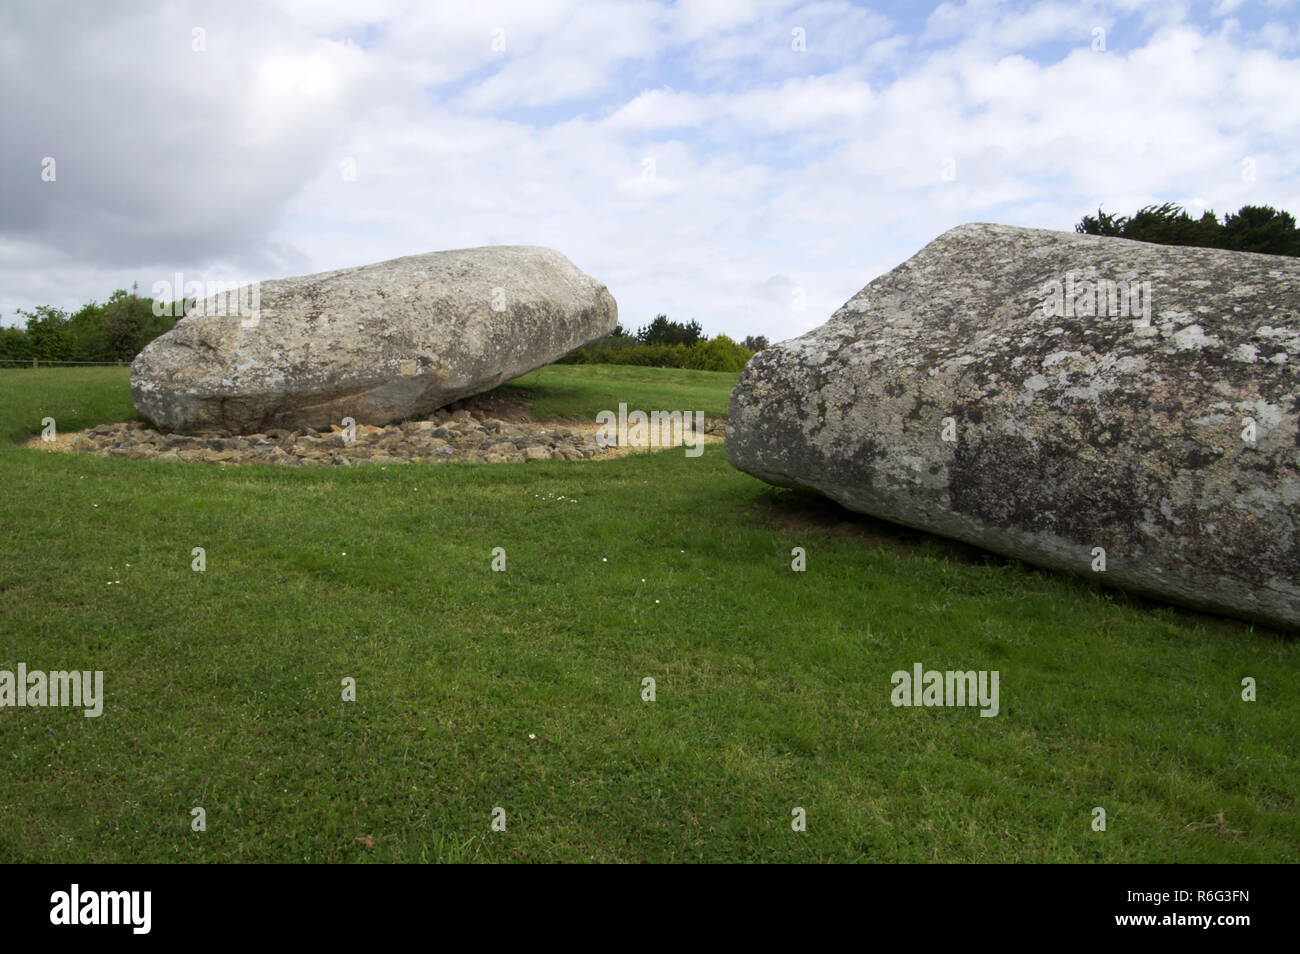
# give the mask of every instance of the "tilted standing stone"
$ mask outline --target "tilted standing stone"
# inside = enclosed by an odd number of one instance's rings
[[[973,223],[945,233],[899,267],[870,283],[816,330],[758,353],[732,393],[725,451],[732,465],[770,483],[816,490],[854,510],[954,538],[1036,564],[1093,575],[1108,584],[1190,606],[1292,628],[1300,627],[1300,430],[1296,424],[1300,363],[1300,259],[1165,245],[1042,230]]]
[[[213,296],[179,321],[175,328],[148,344],[131,365],[131,390],[137,411],[160,428],[184,432],[206,430],[251,433],[273,428],[325,428],[349,416],[359,424],[380,425],[430,411],[543,366],[615,329],[618,307],[607,289],[556,251],[538,247],[495,246],[410,256],[366,266],[256,284],[256,309],[250,314],[249,296]]]

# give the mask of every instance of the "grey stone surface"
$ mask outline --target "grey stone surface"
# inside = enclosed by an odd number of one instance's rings
[[[335,426],[324,432],[272,429],[269,433],[222,437],[159,432],[138,421],[106,425],[70,435],[62,447],[36,442],[31,445],[45,449],[141,459],[212,462],[224,465],[273,464],[292,466],[433,463],[455,460],[482,463],[597,459],[611,454],[595,442],[595,427],[583,430],[528,420],[507,422],[462,410],[441,409],[429,419],[382,426],[362,424],[350,429]]]
[[[964,541],[1036,564],[1093,575],[1097,547],[1106,551],[1102,582],[1182,605],[1300,629],[1300,431],[1296,424],[1300,359],[1300,259],[1178,247],[1050,231],[972,223],[946,232],[902,265],[870,283],[815,331],[760,352],[746,367],[732,395],[725,450],[732,465],[772,484],[817,490],[850,509]],[[1120,315],[1122,301],[1088,295],[1086,282],[1147,282],[1149,294]],[[1077,300],[1101,305],[1098,314],[1061,314],[1071,278]]]
[[[184,432],[206,430],[251,433],[272,428],[329,427],[350,416],[359,424],[379,425],[428,413],[453,401],[480,392],[549,363],[573,349],[613,331],[617,318],[617,305],[607,289],[556,251],[535,247],[494,246],[410,256],[367,266],[258,283],[258,311],[249,313],[247,297],[213,297],[148,346],[134,359],[130,385],[136,409],[159,428]]]

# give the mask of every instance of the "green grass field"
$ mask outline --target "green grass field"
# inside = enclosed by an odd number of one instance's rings
[[[676,450],[594,462],[299,469],[176,464],[47,453],[15,445],[52,416],[62,431],[132,417],[126,369],[0,370],[3,557],[0,561],[0,668],[104,670],[106,702],[99,719],[68,708],[0,708],[0,860],[25,862],[220,861],[478,861],[1247,862],[1300,860],[1298,643],[1236,623],[1112,594],[1093,585],[874,523],[733,471],[715,444],[694,460]],[[567,365],[537,372],[507,388],[547,416],[590,416],[605,408],[724,410],[735,375]],[[932,669],[999,670],[1001,714],[983,719],[975,708],[893,708],[890,674],[919,662]],[[1241,701],[1241,680],[1257,679],[1258,702]],[[807,572],[791,572],[794,546],[807,549]],[[206,548],[206,571],[192,571],[192,547]],[[207,831],[190,830],[193,808],[206,810]],[[493,547],[506,549],[506,571],[491,571]],[[356,702],[341,700],[343,679],[356,679]],[[807,831],[792,831],[793,809],[806,809]],[[1107,830],[1093,831],[1093,807],[1106,809]],[[656,680],[656,701],[642,701],[643,678]],[[491,830],[495,807],[505,809],[506,831]]]

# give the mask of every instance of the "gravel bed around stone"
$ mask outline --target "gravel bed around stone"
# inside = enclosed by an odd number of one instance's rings
[[[325,432],[309,429],[299,431],[277,430],[242,436],[215,433],[190,435],[160,432],[139,421],[99,425],[88,430],[60,436],[55,442],[43,442],[38,435],[28,445],[51,450],[132,458],[188,462],[203,461],[227,465],[263,463],[297,466],[384,464],[457,461],[499,463],[547,460],[583,460],[617,456],[631,448],[601,448],[596,441],[596,426],[579,427],[529,420],[507,420],[464,408],[439,410],[428,418],[384,426],[355,425],[350,441],[344,428],[336,426]],[[702,440],[710,443],[719,440],[726,421],[708,420]]]

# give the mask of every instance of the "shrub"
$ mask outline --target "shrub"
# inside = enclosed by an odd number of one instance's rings
[[[1212,211],[1205,211],[1199,219],[1192,218],[1182,207],[1167,202],[1142,208],[1132,216],[1119,216],[1105,213],[1099,209],[1096,217],[1085,215],[1075,229],[1081,233],[1118,237],[1167,245],[1204,247],[1293,256],[1300,256],[1300,234],[1292,214],[1266,206],[1243,206],[1236,214],[1227,214],[1221,223]]]
[[[755,352],[742,347],[725,335],[719,335],[710,340],[701,341],[686,347],[682,367],[699,370],[740,372]]]
[[[25,320],[25,328],[0,328],[0,358],[11,360],[83,361],[88,362],[130,361],[151,341],[174,326],[176,319],[170,313],[170,307],[158,306],[163,315],[155,315],[155,301],[118,289],[102,305],[92,301],[70,316],[64,310],[50,306],[37,306],[30,312],[19,309],[17,314]]]
[[[754,354],[722,334],[711,340],[700,340],[692,344],[637,344],[634,339],[613,340],[607,337],[570,353],[559,360],[560,364],[608,364],[739,372]]]

